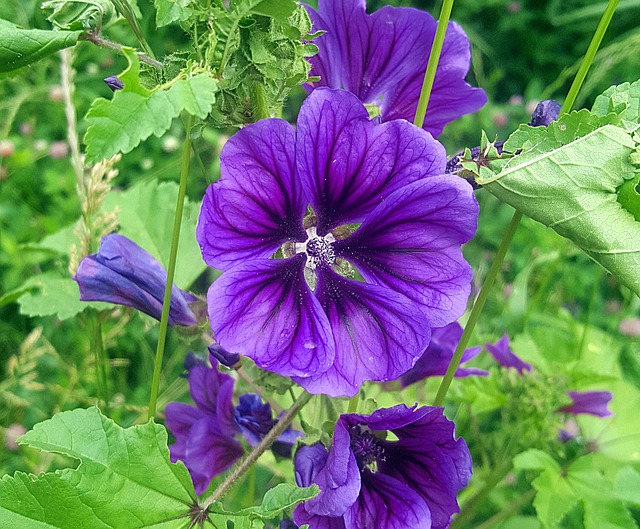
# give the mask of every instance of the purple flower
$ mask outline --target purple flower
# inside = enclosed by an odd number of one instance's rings
[[[299,486],[308,486],[315,482],[321,491],[318,496],[298,506],[294,513],[294,521],[299,525],[308,523],[310,529],[368,529],[375,526],[390,529],[428,528],[441,529],[448,527],[452,514],[459,511],[456,497],[459,490],[467,485],[471,474],[471,458],[465,442],[460,438],[455,440],[455,425],[443,415],[442,408],[428,407],[416,408],[399,405],[391,408],[377,410],[371,415],[342,415],[336,424],[332,448],[327,452],[321,444],[300,448],[295,459],[296,479]],[[388,429],[397,437],[396,441],[385,440]]]
[[[409,371],[402,375],[400,379],[403,387],[432,376],[444,376],[462,335],[463,330],[459,323],[454,322],[442,328],[433,329],[430,343],[416,363]],[[461,378],[471,376],[487,376],[490,372],[480,369],[458,367],[454,377]],[[475,358],[482,349],[481,345],[464,350],[460,364]]]
[[[313,92],[302,105],[296,129],[281,119],[266,119],[242,129],[227,142],[221,154],[221,179],[206,191],[196,233],[206,263],[224,271],[208,292],[210,323],[220,346],[253,358],[259,367],[292,377],[310,392],[335,396],[355,394],[364,380],[390,381],[408,370],[428,345],[431,327],[441,327],[457,319],[463,312],[470,289],[471,269],[462,257],[461,246],[475,234],[478,208],[470,186],[460,179],[443,174],[446,161],[444,150],[428,133],[402,120],[377,125],[370,121],[363,105],[351,93],[323,88]]]
[[[558,411],[575,415],[582,414],[589,414],[603,418],[614,415],[608,408],[608,403],[612,400],[613,396],[611,392],[607,391],[587,391],[583,392],[575,391],[570,391],[566,394],[572,399],[572,404],[559,408]]]
[[[366,0],[318,0],[318,11],[306,6],[316,30],[327,31],[313,42],[319,47],[319,53],[310,59],[312,66],[311,75],[320,76],[320,81],[307,86],[312,89],[319,86],[345,89],[356,95],[363,103],[379,105],[381,121],[389,121],[400,118],[413,122],[438,22],[429,13],[409,8],[384,7],[371,15],[366,15]],[[439,135],[446,124],[465,114],[475,112],[488,101],[483,90],[471,87],[465,80],[470,64],[470,47],[466,35],[458,25],[452,22],[448,27],[423,128],[435,136]]]
[[[505,333],[503,337],[495,344],[486,343],[485,346],[487,350],[499,364],[506,368],[515,368],[521,376],[526,371],[531,371],[532,367],[529,363],[525,362],[512,352],[510,347],[508,335]]]
[[[165,410],[167,427],[176,439],[176,443],[169,446],[172,463],[181,460],[190,472],[197,494],[204,492],[213,478],[231,467],[244,453],[242,445],[234,436],[241,434],[254,447],[275,424],[269,404],[262,404],[258,395],[249,394],[240,396],[240,404],[234,408],[232,402],[234,387],[233,377],[222,373],[215,367],[209,367],[203,360],[192,360],[190,361],[189,384],[190,391],[195,407],[179,402],[169,403]],[[278,438],[273,448],[276,453],[283,456],[289,455],[297,437],[302,436],[300,432],[289,429]],[[215,358],[211,357],[212,365],[217,365]]]
[[[218,344],[215,343],[208,346],[208,350],[211,355],[221,364],[227,367],[232,368],[236,367],[240,364],[241,360],[240,355],[236,353],[229,352]]]
[[[116,76],[109,76],[103,80],[112,91],[122,90],[124,87],[124,83]]]
[[[166,270],[147,252],[131,240],[119,234],[111,234],[102,238],[98,253],[89,255],[81,261],[73,278],[78,283],[80,290],[80,300],[85,301],[103,301],[133,307],[160,321],[167,275]],[[197,301],[196,297],[179,289],[174,285],[172,291],[168,325],[192,326],[198,322],[190,306]]]
[[[539,102],[534,111],[531,119],[528,125],[534,127],[543,126],[547,126],[553,121],[557,120],[562,106],[556,100],[544,100]]]

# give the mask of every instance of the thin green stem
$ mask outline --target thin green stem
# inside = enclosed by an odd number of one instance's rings
[[[440,14],[437,27],[428,62],[417,108],[414,120],[415,125],[422,128],[425,118],[429,100],[432,91],[438,65],[451,13],[454,0],[444,0]]]
[[[214,503],[220,500],[238,480],[257,460],[273,443],[285,430],[292,421],[296,415],[311,399],[312,395],[304,391],[260,442],[221,484],[215,490],[212,495],[200,504],[200,508],[205,511]]]
[[[155,55],[143,35],[135,15],[127,0],[111,0],[119,14],[126,19],[140,44],[147,54],[153,59],[155,59]]]
[[[190,115],[186,128],[181,167],[179,189],[176,207],[169,263],[167,274],[159,332],[152,382],[148,418],[155,416],[158,393],[168,324],[172,288],[174,279],[180,234],[191,154],[191,137],[190,133],[195,119]]]
[[[516,211],[513,216],[505,234],[504,238],[496,254],[472,309],[468,320],[460,340],[437,393],[434,404],[436,406],[441,406],[459,365],[464,351],[467,345],[493,285],[502,265],[506,253],[520,221],[522,217],[522,213]]]
[[[561,110],[561,114],[569,112],[573,106],[588,72],[592,64],[599,47],[611,21],[614,13],[620,0],[609,0],[607,5],[592,39],[578,70],[563,104]]]
[[[475,529],[489,529],[499,522],[504,520],[519,511],[521,507],[529,503],[535,496],[536,492],[534,489],[530,489],[515,500],[511,502],[502,510],[481,524],[476,526]]]
[[[91,339],[91,349],[94,351],[97,374],[98,396],[104,403],[105,410],[109,407],[110,397],[108,388],[107,365],[107,360],[105,354],[103,340],[101,323],[98,314],[91,314],[91,324],[92,328]]]
[[[500,246],[475,302],[462,336],[438,390],[434,404],[439,407],[443,402],[462,357],[463,352],[467,345],[488,296],[490,289],[494,282],[504,259],[506,252],[523,214],[516,211],[513,216]],[[570,111],[580,88],[592,63],[598,48],[607,29],[619,0],[610,0],[588,48],[579,70],[562,107],[561,113]]]

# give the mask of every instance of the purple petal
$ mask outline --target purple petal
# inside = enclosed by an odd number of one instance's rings
[[[325,466],[328,456],[328,452],[322,443],[317,443],[307,446],[302,446],[296,451],[294,462],[296,484],[300,487],[307,487],[314,483],[317,475]]]
[[[409,407],[404,404],[400,404],[389,408],[381,408],[374,411],[371,415],[351,414],[343,414],[340,420],[344,421],[350,427],[360,424],[366,425],[369,429],[382,431],[398,429],[413,423],[429,412],[429,408],[425,407],[419,408],[415,404],[413,407]]]
[[[558,118],[562,106],[556,100],[544,100],[537,105],[532,115],[529,125],[534,127],[541,126],[547,126]]]
[[[327,370],[333,361],[335,353],[335,346],[327,318],[320,304],[305,282],[303,271],[306,260],[305,254],[299,254],[291,258],[282,260],[261,259],[245,262],[224,273],[210,288],[208,298],[210,322],[216,338],[223,347],[253,358],[259,367],[276,372],[284,376],[307,376]]]
[[[509,339],[508,335],[505,333],[503,337],[495,344],[486,343],[485,346],[487,350],[499,364],[506,368],[515,368],[521,376],[526,371],[531,371],[532,365],[526,362],[525,362],[512,352],[510,348]]]
[[[191,397],[198,408],[217,420],[224,429],[231,434],[239,431],[236,423],[233,418],[233,408],[232,401],[234,385],[234,379],[228,375],[219,372],[216,367],[200,366],[193,367],[189,374],[189,386]]]
[[[457,500],[458,491],[467,485],[471,475],[471,458],[466,444],[462,438],[455,440],[455,425],[443,415],[442,408],[433,408],[413,422],[393,431],[400,440],[396,442],[385,442],[385,450],[386,460],[379,465],[379,471],[404,483],[408,483],[426,502],[431,512],[433,529],[443,529],[449,526],[452,514],[459,511]]]
[[[319,495],[305,503],[305,508],[308,513],[324,516],[340,516],[355,502],[360,492],[361,478],[357,463],[350,446],[350,435],[346,428],[346,423],[339,420],[335,426],[333,444],[330,450],[324,467],[316,474],[314,481],[319,487],[321,491]]]
[[[295,174],[295,133],[291,125],[280,119],[266,119],[246,127],[235,134],[226,144],[221,153],[221,179],[209,187],[203,201],[196,234],[205,262],[213,267],[226,270],[245,259],[270,257],[285,241],[304,241],[307,237],[302,222],[307,203],[303,196],[302,189]]]
[[[382,473],[373,473],[366,469],[362,475],[362,485],[361,492],[357,500],[344,514],[345,526],[351,529],[370,529],[376,527],[381,527],[385,529],[413,529],[433,527],[431,523],[431,514],[427,505],[422,497],[405,482],[400,481]]]
[[[297,506],[293,514],[293,518],[297,525],[301,526],[308,523],[309,529],[346,529],[344,522],[343,516],[332,517],[313,514],[308,512],[306,506],[306,502]]]
[[[328,89],[320,89],[313,92],[304,103],[298,119],[297,154],[298,174],[318,218],[317,234],[322,235],[341,224],[360,222],[384,199],[400,187],[426,176],[444,173],[446,157],[443,147],[428,134],[407,122],[400,121],[381,125],[377,125],[368,120],[366,110],[354,96],[346,92]]]
[[[574,391],[569,391],[568,394],[572,401],[572,404],[559,408],[558,411],[568,413],[575,415],[582,414],[589,414],[603,418],[615,415],[608,408],[609,403],[613,397],[612,393],[608,391],[588,391],[584,392]]]
[[[205,491],[211,480],[216,476],[229,469],[244,453],[241,444],[231,436],[226,434],[218,422],[207,418],[196,422],[190,432],[186,445],[184,462],[190,473],[194,482],[195,490],[198,495]]]
[[[179,450],[182,454],[184,451],[184,446],[189,435],[190,430],[194,423],[206,416],[206,413],[192,406],[179,402],[170,402],[165,409],[166,425],[168,429],[176,439],[176,444],[169,447],[171,451],[172,463],[181,457],[174,457],[174,450]]]
[[[87,256],[80,263],[73,279],[78,283],[80,290],[80,300],[85,301],[104,301],[133,307],[159,320],[161,316],[167,272],[151,255],[131,240],[118,234],[111,234],[102,238],[98,253]],[[169,318],[169,325],[181,325],[190,326],[197,323],[195,315],[188,305],[196,301],[195,297],[179,289],[174,285],[172,291]]]
[[[444,327],[433,329],[430,344],[413,367],[400,378],[403,387],[432,376],[444,376],[449,365],[462,334],[463,330],[459,323],[454,322]],[[479,376],[487,376],[490,372],[480,369],[459,367],[455,373],[455,377],[460,378],[474,375]],[[466,349],[463,354],[460,365],[476,357],[483,348],[479,346]]]
[[[243,435],[249,444],[255,447],[260,441],[271,429],[275,423],[270,405],[267,403],[263,404],[258,394],[245,394],[240,396],[238,406],[235,407],[234,413],[235,421],[239,425]]]
[[[398,190],[377,206],[360,227],[350,236],[333,244],[335,252],[355,265],[367,281],[386,286],[405,295],[418,304],[425,315],[430,326],[441,327],[455,320],[464,312],[470,291],[472,270],[462,256],[461,245],[474,236],[477,225],[478,206],[470,186],[462,179],[443,175],[422,179]]]
[[[415,9],[384,7],[371,15],[366,15],[364,0],[321,1],[317,12],[308,8],[315,30],[326,30],[315,42],[319,48],[319,53],[311,59],[313,75],[319,75],[322,79],[313,87],[322,86],[346,89],[358,96],[366,104],[381,104],[383,122],[399,118],[413,121],[437,23],[429,14]],[[464,80],[470,64],[470,53],[468,40],[457,24],[451,23],[448,28],[425,123],[425,129],[437,136],[445,124],[467,113],[477,111],[487,100],[483,90],[471,88]]]
[[[233,368],[237,368],[240,364],[241,359],[240,355],[236,353],[232,353],[228,351],[218,344],[215,343],[208,346],[208,350],[211,356],[218,362],[226,367]]]
[[[124,83],[116,76],[109,76],[103,80],[112,91],[122,90],[124,87]]]
[[[296,382],[312,393],[323,393],[333,396],[353,396],[365,380],[384,381],[394,379],[411,367],[428,342],[430,333],[426,320],[419,308],[408,302],[404,296],[385,287],[359,282],[342,277],[329,268],[324,268],[318,272],[318,281],[315,292],[328,317],[336,344],[334,362],[330,369],[319,375],[307,378],[294,378]]]

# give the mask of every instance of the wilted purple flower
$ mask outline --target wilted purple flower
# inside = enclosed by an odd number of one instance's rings
[[[208,346],[208,350],[211,355],[221,364],[225,366],[230,368],[237,367],[240,363],[241,359],[239,354],[230,352],[225,349],[217,343],[215,343]]]
[[[201,360],[190,363],[189,384],[190,393],[196,406],[178,402],[169,403],[165,410],[167,427],[176,439],[176,443],[169,446],[172,463],[181,460],[190,472],[197,494],[204,492],[212,479],[232,466],[243,454],[242,445],[234,436],[242,434],[251,446],[255,446],[275,424],[269,404],[262,404],[258,395],[248,394],[240,396],[240,404],[234,408],[232,402],[234,387],[234,379],[218,370],[215,358],[211,356],[212,368]],[[296,441],[302,434],[289,428],[278,439],[273,446],[274,452],[284,457],[290,456],[291,450]]]
[[[104,79],[104,81],[112,91],[122,90],[124,87],[124,83],[116,76],[110,76]]]
[[[445,149],[426,132],[402,120],[377,125],[370,121],[363,105],[351,93],[323,88],[314,91],[302,105],[296,129],[281,119],[266,119],[242,129],[228,141],[221,154],[221,179],[206,190],[196,234],[206,263],[224,271],[208,292],[210,323],[220,346],[253,358],[259,367],[292,377],[310,392],[333,395],[354,395],[364,380],[388,381],[409,370],[429,342],[430,327],[441,327],[458,318],[464,310],[473,273],[461,254],[461,245],[472,237],[476,229],[478,208],[470,186],[460,179],[444,175]]]
[[[547,126],[552,122],[557,120],[562,106],[556,100],[544,100],[538,103],[532,115],[532,117],[528,125],[534,127],[543,126]]]
[[[73,278],[78,283],[80,290],[80,300],[85,301],[101,301],[124,305],[135,308],[159,320],[161,316],[164,293],[168,273],[151,255],[131,240],[119,234],[111,234],[102,238],[98,253],[89,255],[81,261]],[[181,290],[174,285],[172,291],[168,325],[179,325],[190,326],[197,323],[197,319],[190,307],[198,299],[190,294]]]
[[[428,377],[437,376],[444,376],[463,332],[462,328],[459,323],[454,322],[444,327],[432,330],[431,340],[427,348],[412,368],[400,377],[401,385],[406,386]],[[458,367],[454,377],[461,378],[471,376],[487,376],[490,372],[480,369]],[[476,357],[482,349],[481,345],[464,350],[460,365]]]
[[[398,119],[414,120],[425,73],[438,22],[428,13],[410,8],[385,7],[370,15],[366,14],[366,0],[318,0],[318,12],[307,6],[315,30],[327,31],[314,41],[320,52],[310,59],[312,66],[311,75],[320,76],[320,80],[309,87],[325,86],[345,89],[356,95],[364,104],[378,104],[382,121]],[[448,27],[423,128],[435,136],[439,135],[446,124],[466,114],[475,112],[488,101],[483,90],[472,87],[465,81],[471,58],[469,42],[463,30],[452,21]]]
[[[566,394],[571,398],[572,404],[559,408],[558,411],[568,413],[575,415],[582,414],[589,414],[603,418],[614,415],[608,408],[608,403],[612,400],[613,396],[611,392],[607,391],[587,391],[583,392],[575,391],[570,391]]]
[[[506,368],[515,368],[521,376],[526,371],[531,371],[532,367],[529,363],[525,362],[512,352],[509,341],[509,336],[505,333],[503,337],[495,344],[486,343],[485,346],[487,350],[499,364]]]
[[[459,490],[466,486],[471,475],[471,458],[465,442],[460,438],[455,440],[455,425],[444,416],[441,408],[398,405],[391,408],[377,410],[371,415],[342,415],[336,424],[332,446],[328,453],[321,444],[300,448],[295,459],[296,479],[299,486],[308,486],[315,482],[321,491],[318,496],[298,506],[294,513],[294,521],[299,525],[307,523],[310,529],[368,529],[374,527],[399,529],[422,528],[443,529],[448,527],[452,514],[459,511],[456,497]],[[387,429],[396,435],[397,441],[386,441]]]

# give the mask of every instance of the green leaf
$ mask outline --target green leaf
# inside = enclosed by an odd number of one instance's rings
[[[166,269],[168,268],[175,211],[178,193],[178,184],[171,182],[159,183],[155,180],[148,182],[142,182],[123,192],[112,191],[107,197],[103,207],[104,211],[118,210],[119,233],[131,239],[154,256]],[[174,281],[176,285],[186,290],[207,267],[202,259],[200,249],[195,237],[196,224],[201,204],[191,202],[186,198],[178,248],[178,258]]]
[[[117,15],[113,3],[109,0],[76,0],[72,1],[66,0],[48,0],[42,3],[41,7],[45,12],[49,12],[47,19],[57,27],[66,30],[77,30],[100,29],[103,25],[107,24]]]
[[[501,200],[511,205],[524,214],[551,228],[570,240],[617,277],[619,281],[640,296],[640,222],[618,201],[618,189],[628,180],[634,177],[637,169],[628,159],[638,146],[628,131],[616,126],[603,124],[614,115],[603,118],[582,110],[563,117],[546,128],[520,128],[507,143],[513,152],[521,148],[521,153],[494,166],[497,170],[490,176],[477,177],[477,182]]]
[[[119,76],[124,84],[124,89],[115,93],[112,100],[96,99],[86,115],[89,126],[84,139],[87,146],[87,157],[90,163],[114,156],[117,152],[127,153],[152,134],[159,137],[169,129],[172,120],[185,111],[190,114],[203,119],[209,114],[215,100],[218,82],[206,74],[201,74],[176,81],[167,89],[157,88],[151,91],[141,85],[139,77],[140,69],[138,56],[130,49],[124,49],[130,66]]]
[[[188,525],[187,513],[196,496],[188,472],[182,463],[170,464],[166,429],[152,422],[124,429],[103,415],[96,407],[63,412],[40,424],[19,439],[20,443],[45,451],[59,453],[81,461],[77,469],[66,469],[37,477],[21,473],[3,477],[0,483],[0,527],[18,527],[22,529],[103,529],[119,527],[130,529],[154,527],[161,529],[186,529]]]
[[[560,467],[558,464],[550,455],[543,451],[538,449],[530,449],[516,456],[513,461],[515,469],[540,470],[544,470],[549,469],[556,472],[560,472]]]
[[[34,276],[23,285],[22,292],[18,300],[21,314],[33,317],[40,316],[55,316],[61,321],[72,317],[90,307],[99,310],[106,310],[114,307],[110,304],[98,302],[86,302],[80,301],[80,293],[77,283],[69,277],[63,278],[51,272],[38,276]]]
[[[603,116],[613,112],[619,115],[626,129],[631,130],[635,128],[640,121],[640,79],[632,84],[626,83],[611,87],[597,97],[592,108],[592,112],[598,115]]]
[[[193,10],[191,7],[192,0],[154,0],[154,4],[156,9],[156,23],[158,27],[165,26],[174,22],[180,22],[188,20],[193,14]]]
[[[301,502],[313,498],[319,494],[319,489],[316,484],[305,488],[299,488],[295,484],[287,483],[281,483],[266,492],[261,505],[248,508],[233,514],[244,516],[257,517],[267,520],[273,518],[285,510],[293,507]]]
[[[64,31],[28,30],[19,27],[5,20],[0,19],[0,74],[20,69],[62,49],[74,46],[77,42],[81,33],[77,31]]]
[[[297,4],[295,0],[259,0],[251,2],[253,5],[250,12],[257,14],[274,18],[285,20],[294,13]]]

